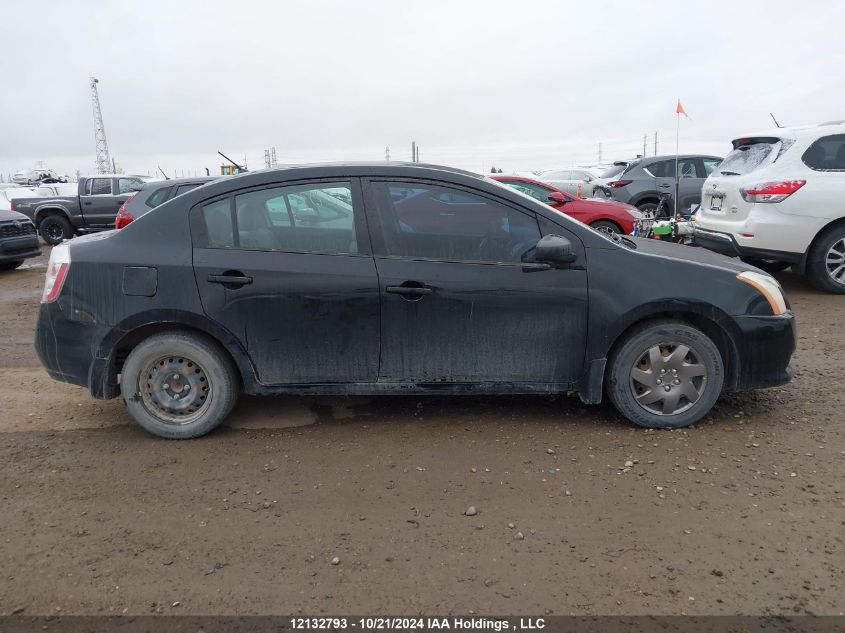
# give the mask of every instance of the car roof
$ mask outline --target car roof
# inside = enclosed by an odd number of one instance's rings
[[[166,186],[170,186],[184,184],[213,182],[211,181],[227,178],[227,176],[198,176],[196,177],[173,178],[165,180],[157,180],[148,182],[144,184],[143,189],[145,190],[149,188],[160,188]]]
[[[845,133],[845,120],[837,120],[814,124],[772,128],[741,136],[734,139],[734,143],[742,139],[762,137],[795,139],[805,136],[813,136]]]

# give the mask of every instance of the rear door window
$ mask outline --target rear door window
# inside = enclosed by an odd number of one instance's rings
[[[90,195],[112,195],[112,188],[111,179],[107,178],[95,178],[90,180],[86,186],[87,193]],[[90,183],[90,189],[88,186]]]
[[[845,134],[840,134],[822,137],[812,143],[802,156],[802,161],[810,168],[817,171],[845,171]]]
[[[257,250],[337,254],[358,253],[355,210],[352,203],[351,184],[347,181],[273,187],[249,192],[235,196],[235,215],[232,219],[229,199],[204,206],[203,213],[210,248],[235,248],[243,250]]]
[[[120,178],[118,181],[119,194],[124,194],[136,192],[140,190],[143,186],[143,182],[139,180],[135,179]]]

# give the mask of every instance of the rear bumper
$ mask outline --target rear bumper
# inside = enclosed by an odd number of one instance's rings
[[[738,335],[733,337],[739,358],[739,370],[736,379],[736,390],[748,390],[778,386],[788,383],[795,374],[788,364],[796,346],[796,330],[794,317],[790,311],[781,316],[742,316],[732,318],[738,330]]]
[[[800,264],[803,259],[803,253],[799,253],[755,248],[740,246],[732,234],[708,230],[696,227],[694,233],[694,243],[709,250],[728,256],[746,259],[763,259],[787,262],[791,264]]]
[[[88,388],[95,398],[108,398],[117,396],[116,388],[108,381],[109,359],[97,357],[95,351],[106,332],[106,328],[93,324],[72,321],[65,316],[57,302],[40,305],[35,334],[35,348],[37,356],[47,372],[54,379]]]
[[[7,238],[0,240],[0,263],[20,260],[40,255],[41,251],[37,235],[33,234],[24,236]]]

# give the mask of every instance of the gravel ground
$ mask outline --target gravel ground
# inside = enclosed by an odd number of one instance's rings
[[[722,398],[707,420],[687,430],[654,432],[629,426],[609,406],[587,407],[574,399],[527,397],[242,398],[225,429],[189,443],[157,440],[134,426],[119,401],[94,401],[84,389],[51,381],[37,364],[31,341],[45,264],[44,256],[22,270],[0,274],[0,491],[2,499],[0,614],[318,614],[322,613],[651,614],[841,614],[845,609],[845,429],[842,412],[845,333],[841,317],[845,298],[821,294],[790,273],[779,274],[797,314],[799,333],[795,381],[784,388]]]

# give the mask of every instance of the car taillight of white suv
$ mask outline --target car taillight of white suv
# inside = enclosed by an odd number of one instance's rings
[[[695,238],[697,244],[721,253],[742,258],[746,262],[772,272],[788,268],[805,275],[818,287],[826,291],[845,294],[845,154],[845,121],[791,128],[782,128],[735,139],[732,150],[703,184],[701,209],[697,216]]]

